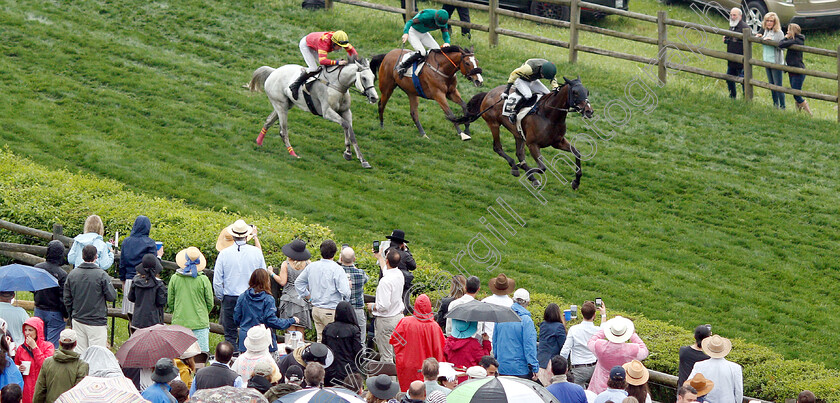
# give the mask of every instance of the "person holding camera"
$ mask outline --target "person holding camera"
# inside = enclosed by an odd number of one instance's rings
[[[579,324],[570,327],[568,331],[564,344],[560,351],[559,355],[563,357],[569,357],[570,371],[574,383],[586,388],[593,374],[597,362],[597,358],[588,347],[588,342],[602,327],[594,325],[595,313],[600,309],[601,315],[601,323],[606,322],[607,315],[605,306],[599,297],[594,304],[592,301],[586,301],[581,308],[581,313],[583,317],[583,321]]]
[[[399,265],[397,268],[403,273],[404,281],[402,292],[403,301],[406,311],[411,307],[409,291],[410,291],[414,275],[410,272],[416,270],[416,263],[407,245],[409,241],[405,239],[405,232],[396,228],[391,235],[385,237],[390,240],[390,244],[383,255],[387,256],[390,250],[396,250],[400,255]],[[380,279],[383,273],[381,268],[380,273]]]

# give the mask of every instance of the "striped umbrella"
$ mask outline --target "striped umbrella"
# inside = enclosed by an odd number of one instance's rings
[[[525,402],[544,402],[559,403],[557,399],[542,386],[534,382],[520,378],[504,376],[467,381],[455,388],[447,397],[447,403],[492,403]]]
[[[123,368],[152,368],[160,358],[173,358],[178,357],[198,340],[190,330],[182,326],[157,324],[153,326],[137,330],[132,335],[120,348],[115,355]]]
[[[146,399],[142,398],[131,381],[124,377],[114,377],[106,378],[87,376],[71,389],[60,395],[55,403],[99,403],[103,402],[114,403],[149,403]]]
[[[332,387],[328,388],[316,388],[297,391],[284,396],[275,401],[274,403],[298,403],[307,402],[330,403],[365,403],[365,400],[359,397],[356,393],[344,388]]]

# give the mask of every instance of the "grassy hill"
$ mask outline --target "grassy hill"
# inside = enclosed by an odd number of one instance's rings
[[[271,108],[264,94],[248,94],[241,86],[258,66],[301,63],[296,44],[306,32],[321,29],[344,29],[364,56],[398,47],[400,17],[338,4],[333,12],[306,12],[294,1],[107,1],[43,2],[20,0],[0,6],[0,52],[0,138],[12,150],[42,164],[109,177],[147,194],[182,198],[199,206],[253,213],[275,211],[329,225],[342,240],[358,242],[382,238],[394,228],[405,229],[412,246],[432,251],[454,273],[449,263],[480,231],[494,243],[500,257],[499,270],[516,278],[518,285],[580,301],[600,296],[609,307],[638,312],[691,329],[697,324],[712,323],[716,332],[765,344],[792,358],[810,359],[840,368],[840,315],[837,241],[840,235],[836,196],[838,192],[837,124],[727,99],[721,86],[700,93],[701,84],[675,84],[656,91],[658,106],[647,114],[635,107],[627,124],[609,141],[597,140],[597,153],[585,163],[581,188],[575,192],[555,181],[546,182],[544,206],[510,175],[507,165],[491,150],[489,132],[480,120],[474,127],[474,141],[460,142],[435,103],[423,102],[419,112],[431,139],[419,139],[409,117],[407,97],[397,93],[388,106],[385,129],[379,130],[375,107],[356,97],[353,110],[360,146],[374,168],[362,171],[357,161],[345,162],[339,126],[296,110],[290,116],[291,140],[302,160],[289,157],[274,128],[262,148],[253,142]],[[476,34],[474,43],[489,86],[499,85],[527,57],[546,57],[556,61],[563,75],[582,76],[599,117],[608,102],[621,100],[637,66],[588,55],[577,65],[564,65],[564,51],[507,39],[491,50],[482,34]],[[525,223],[503,246],[490,235],[480,220],[501,196]],[[577,116],[570,118],[570,133],[592,133]],[[463,259],[471,273],[489,278],[483,267]],[[463,82],[460,88],[467,98],[479,91]],[[507,134],[504,145],[511,151],[513,142]]]

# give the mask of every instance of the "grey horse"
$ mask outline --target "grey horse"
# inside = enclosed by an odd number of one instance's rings
[[[334,66],[323,68],[316,77],[310,91],[312,109],[308,104],[303,94],[303,85],[297,100],[292,96],[289,86],[303,71],[303,67],[296,65],[285,65],[275,69],[268,66],[263,66],[255,70],[248,86],[250,90],[255,92],[263,89],[275,110],[267,118],[258,138],[257,142],[260,146],[269,127],[279,120],[279,131],[291,156],[299,158],[290,144],[289,139],[287,118],[289,110],[294,106],[340,124],[344,130],[345,144],[344,158],[348,161],[352,159],[351,144],[363,168],[371,168],[370,164],[363,158],[352,127],[352,114],[350,110],[351,97],[348,90],[355,84],[358,91],[366,97],[369,103],[376,103],[379,98],[374,85],[375,76],[371,70],[368,61],[364,59],[358,59],[344,66]]]

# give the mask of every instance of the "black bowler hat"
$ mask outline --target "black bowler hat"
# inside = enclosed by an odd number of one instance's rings
[[[311,257],[311,253],[307,250],[305,242],[299,239],[296,239],[291,242],[285,245],[281,248],[282,252],[288,257],[293,260],[299,261],[303,261],[307,260]]]
[[[409,241],[405,240],[405,235],[404,231],[397,229],[395,229],[390,236],[386,236],[386,238],[398,243],[409,243]]]

